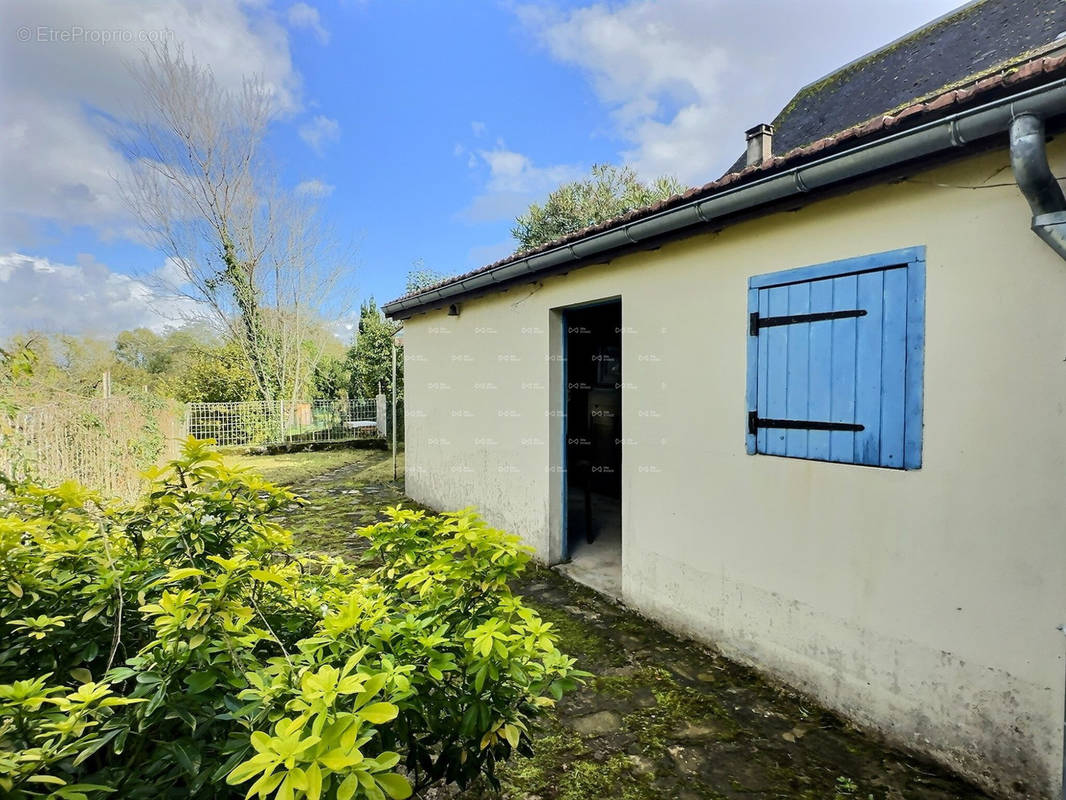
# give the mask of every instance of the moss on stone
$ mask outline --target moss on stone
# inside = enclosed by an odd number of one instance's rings
[[[557,800],[590,800],[594,798],[616,798],[620,800],[649,800],[661,796],[653,783],[654,774],[640,773],[633,760],[622,753],[613,753],[599,761],[583,739],[571,730],[556,723],[549,730],[539,731],[535,741],[536,749],[534,756],[518,758],[503,767],[499,775],[506,796],[519,798],[535,796]]]
[[[626,661],[624,652],[609,638],[603,635],[594,627],[564,611],[531,598],[525,598],[525,602],[540,614],[545,621],[552,623],[559,638],[559,649],[576,659],[580,668],[594,672],[613,666],[620,666]]]
[[[634,710],[624,718],[624,724],[635,736],[649,756],[660,757],[672,743],[693,739],[732,741],[742,732],[741,726],[715,695],[680,684],[669,670],[659,667],[640,668],[631,678],[609,678],[601,680],[607,692],[619,696],[632,696],[641,689],[648,689],[655,700],[654,706]]]

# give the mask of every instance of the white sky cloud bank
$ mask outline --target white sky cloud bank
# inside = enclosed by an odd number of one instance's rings
[[[761,122],[769,122],[798,88],[952,9],[959,0],[887,0],[877,3],[842,3],[838,0],[742,2],[735,0],[637,0],[621,4],[596,4],[565,12],[538,5],[519,6],[518,17],[556,59],[581,69],[610,113],[614,128],[631,146],[620,154],[645,177],[671,173],[687,183],[700,184],[720,176],[744,149],[743,131]]]
[[[509,149],[499,140],[494,148],[469,154],[471,168],[488,167],[488,174],[484,189],[462,213],[463,217],[471,221],[490,221],[513,218],[526,210],[531,202],[543,200],[552,190],[564,183],[580,177],[585,170],[579,165],[537,165],[526,155]],[[459,150],[456,155],[465,154],[466,150]]]
[[[0,254],[0,340],[15,333],[32,330],[50,333],[86,334],[112,336],[123,330],[144,327],[159,331],[199,317],[196,304],[185,298],[164,296],[143,281],[113,271],[90,256],[81,255],[76,265],[56,263],[46,259],[18,253]]]
[[[314,198],[321,198],[329,196],[334,191],[335,186],[327,183],[319,179],[310,179],[301,182],[296,186],[294,191],[298,196]]]
[[[290,25],[295,28],[302,28],[311,31],[321,44],[328,44],[331,37],[330,33],[321,23],[319,11],[306,3],[302,2],[293,5],[288,9],[287,18]]]
[[[340,139],[340,126],[337,121],[323,115],[317,115],[310,121],[300,126],[299,135],[319,156],[323,155],[325,145]]]
[[[129,222],[114,179],[125,171],[124,161],[111,143],[108,132],[133,114],[137,89],[128,67],[155,41],[184,45],[187,54],[212,67],[220,83],[237,87],[244,75],[259,74],[285,109],[297,108],[300,86],[290,58],[287,33],[268,11],[240,0],[153,0],[50,0],[32,3],[0,0],[0,11],[10,38],[0,49],[0,168],[5,176],[0,193],[0,246],[18,246],[40,222],[55,221],[65,226],[88,225],[107,235],[123,235]]]

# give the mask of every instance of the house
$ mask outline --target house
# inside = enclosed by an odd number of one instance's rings
[[[393,301],[384,310],[405,324],[407,493],[434,508],[478,506],[490,522],[522,535],[540,557],[653,617],[783,681],[903,747],[924,752],[1002,798],[1062,797],[1066,595],[1066,200],[1054,176],[1066,176],[1066,5],[1058,0],[983,0],[956,11],[802,89],[772,123],[750,129],[744,158],[732,171],[709,184]]]

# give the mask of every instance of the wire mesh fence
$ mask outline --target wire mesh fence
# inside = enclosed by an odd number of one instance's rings
[[[386,404],[384,395],[369,399],[296,401],[262,401],[219,403],[191,403],[186,405],[185,432],[197,438],[212,438],[221,446],[244,446],[339,442],[385,437],[387,433]]]

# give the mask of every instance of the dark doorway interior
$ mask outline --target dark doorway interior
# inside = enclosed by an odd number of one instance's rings
[[[567,570],[575,577],[605,592],[619,595],[621,575],[621,487],[622,443],[621,301],[615,301],[566,312],[566,399],[567,553],[574,569]]]

